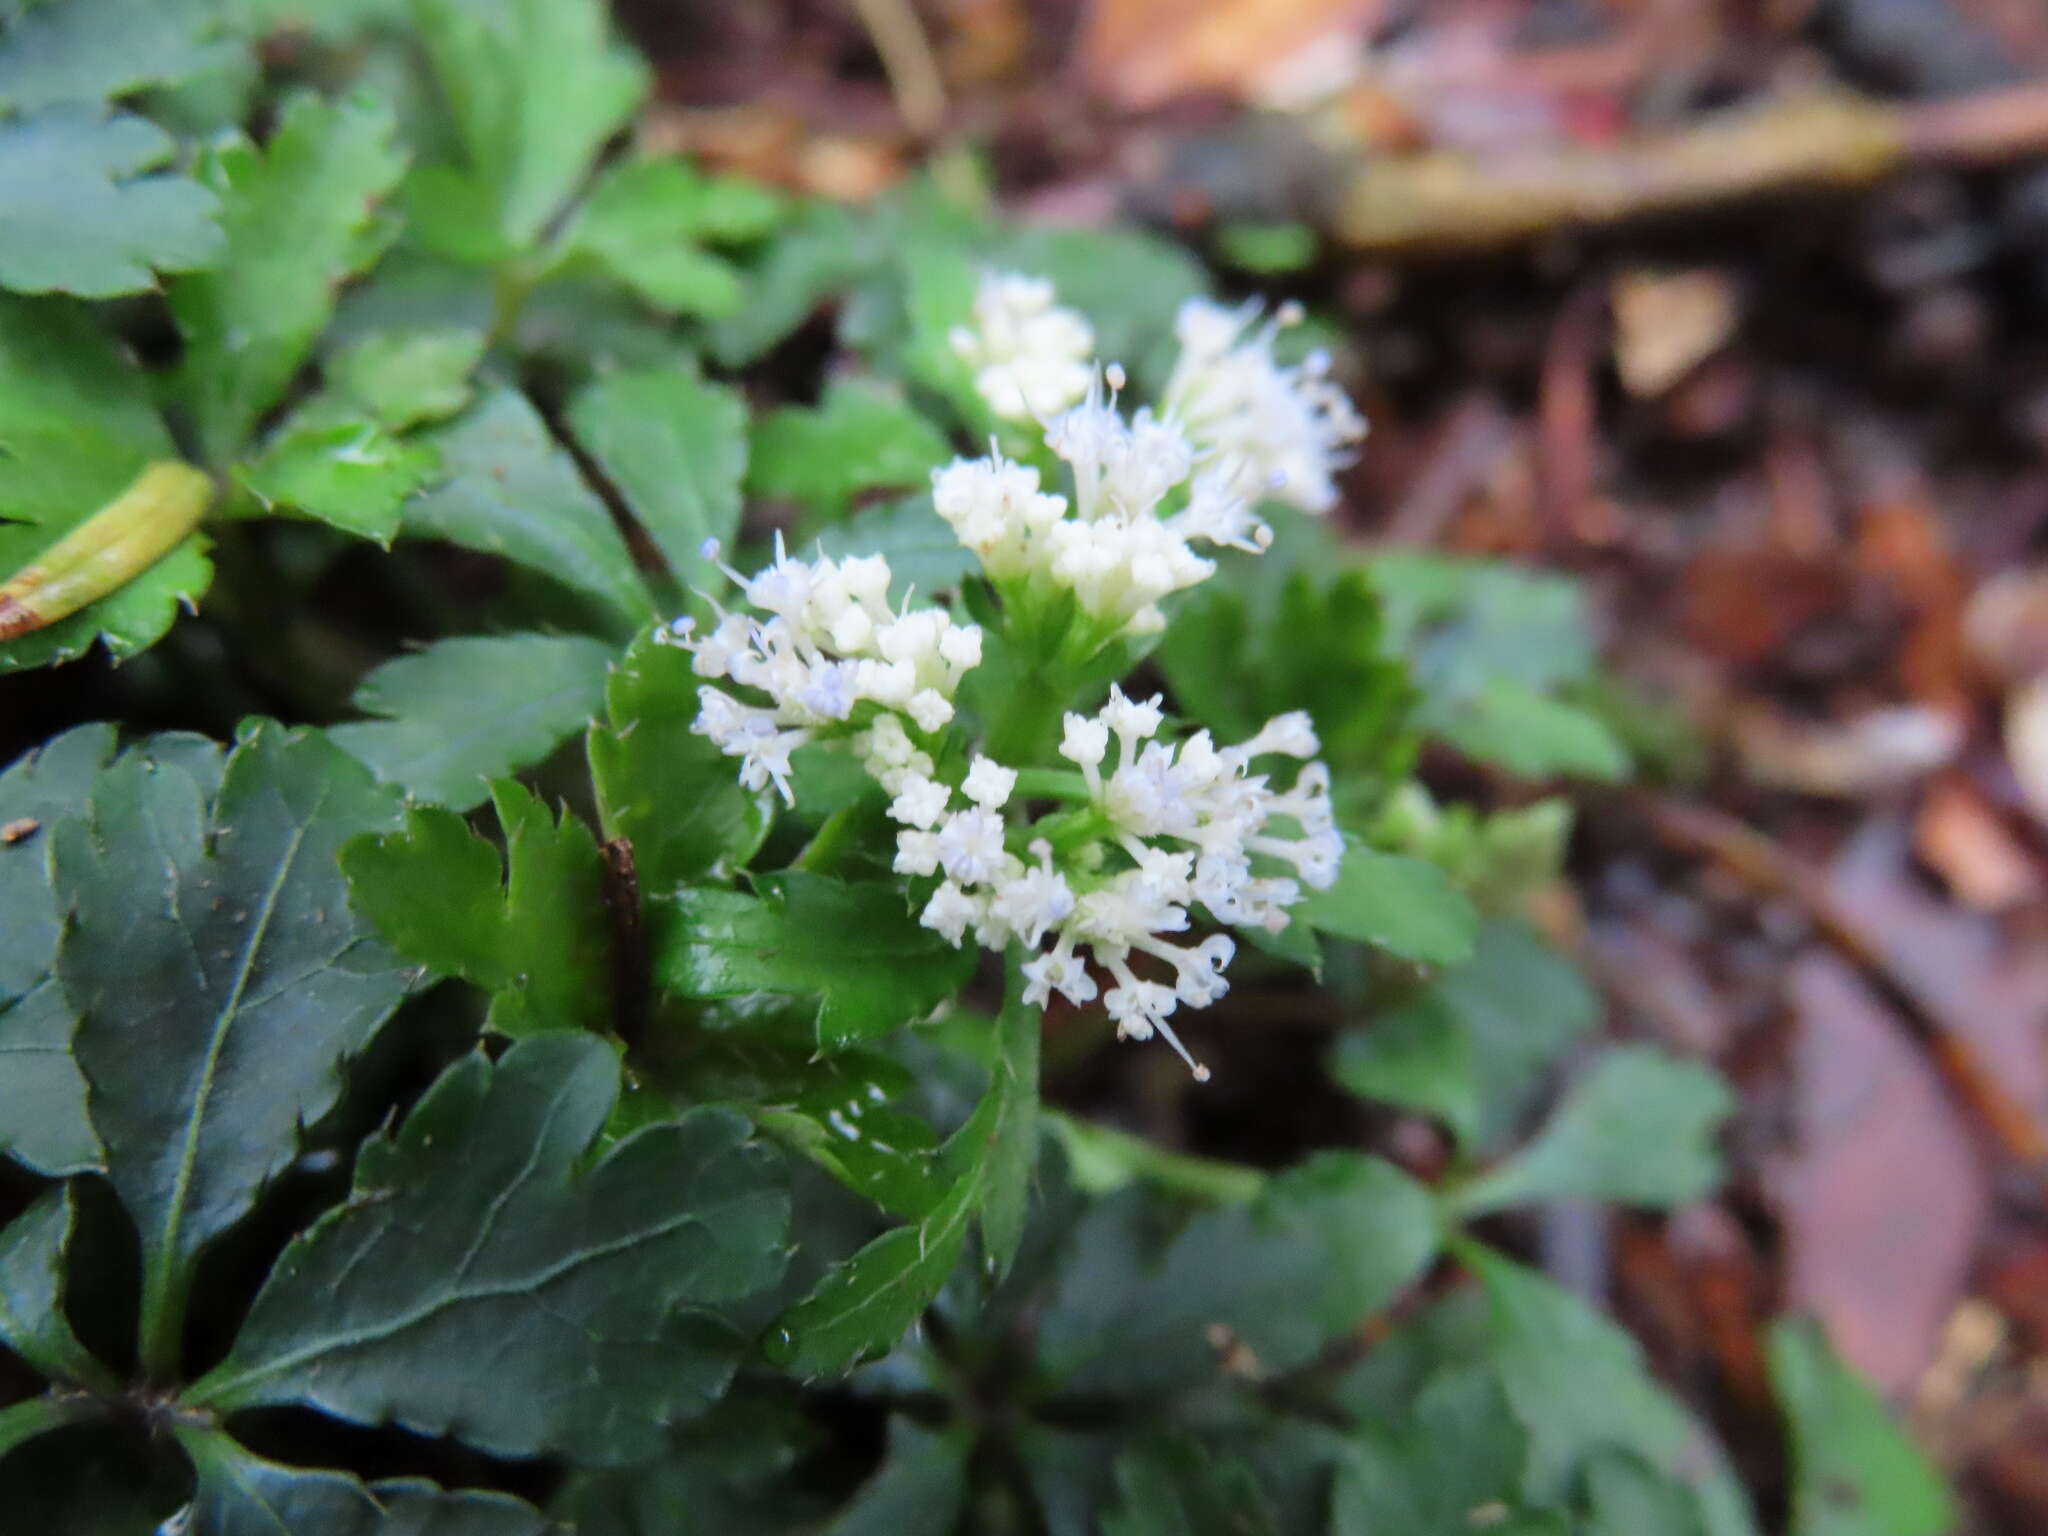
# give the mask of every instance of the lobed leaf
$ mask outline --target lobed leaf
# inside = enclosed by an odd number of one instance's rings
[[[1471,958],[1479,917],[1468,899],[1433,865],[1352,842],[1345,851],[1336,883],[1325,891],[1310,891],[1293,911],[1294,919],[1336,938],[1375,945],[1407,960],[1451,966]]]
[[[171,85],[221,64],[230,56],[229,46],[216,40],[218,9],[207,0],[43,0],[10,22],[0,37],[0,109],[26,114],[63,103],[96,104],[132,94],[146,87]]]

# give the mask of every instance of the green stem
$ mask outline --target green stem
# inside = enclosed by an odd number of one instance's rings
[[[1074,691],[1048,668],[1036,668],[1021,675],[1010,693],[1000,701],[1000,708],[988,722],[988,754],[999,762],[1010,764],[1034,762],[1049,756],[1059,737],[1062,715]]]
[[[1245,1203],[1257,1197],[1265,1188],[1267,1176],[1255,1168],[1169,1151],[1128,1133],[1077,1118],[1047,1106],[1040,1111],[1044,1122],[1059,1138],[1067,1152],[1076,1183],[1091,1193],[1106,1194],[1139,1178],[1162,1188],[1222,1203]]]
[[[145,1260],[138,1345],[143,1371],[149,1380],[162,1386],[179,1379],[189,1277],[180,1272],[174,1255],[166,1248]]]
[[[90,1417],[98,1411],[97,1405],[91,1398],[70,1394],[46,1394],[0,1410],[0,1457],[4,1457],[14,1448],[51,1431]]]

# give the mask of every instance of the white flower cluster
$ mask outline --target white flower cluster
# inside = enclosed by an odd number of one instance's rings
[[[1092,374],[1093,331],[1079,312],[1056,305],[1054,285],[1046,279],[996,271],[982,276],[972,307],[973,325],[954,328],[948,339],[955,353],[974,369],[976,388],[999,418],[1012,421],[1044,418],[1072,406],[1087,390]]]
[[[1165,392],[1165,410],[1198,446],[1213,452],[1241,495],[1271,497],[1313,514],[1326,513],[1338,500],[1332,470],[1365,434],[1366,424],[1342,389],[1329,378],[1329,356],[1318,350],[1296,367],[1280,367],[1272,351],[1277,333],[1302,319],[1299,305],[1284,305],[1271,320],[1259,325],[1260,307],[1255,303],[1233,309],[1196,299],[1182,306],[1175,325],[1182,350]]]
[[[891,570],[884,556],[805,562],[788,558],[778,534],[774,561],[751,579],[727,569],[751,605],[768,616],[719,610],[719,623],[699,637],[690,619],[680,619],[665,633],[691,651],[697,676],[730,681],[766,702],[708,684],[700,688],[695,730],[741,761],[740,781],[753,790],[773,785],[791,805],[791,753],[799,746],[852,721],[857,707],[871,704],[873,719],[852,738],[865,760],[929,764],[904,723],[929,736],[951,722],[959,679],[982,659],[982,635],[978,626],[957,624],[939,608],[891,611],[886,602]]]
[[[1177,425],[1142,409],[1127,421],[1097,379],[1082,403],[1054,418],[1046,428],[1046,445],[1072,467],[1074,498],[1042,491],[1038,470],[1001,458],[958,459],[933,473],[934,506],[966,547],[975,551],[991,580],[1073,590],[1081,609],[1112,635],[1155,633],[1165,625],[1160,599],[1209,577],[1216,565],[1193,550],[1195,541],[1256,551],[1269,545],[1271,534],[1223,471],[1197,468],[1197,451]],[[1186,487],[1180,510],[1168,513],[1164,506]],[[1112,369],[1109,383],[1121,383],[1120,371]]]
[[[1200,1009],[1224,995],[1235,941],[1219,933],[1187,946],[1165,936],[1187,932],[1196,904],[1221,923],[1279,931],[1305,885],[1324,889],[1334,881],[1343,849],[1330,804],[1328,769],[1310,761],[1282,791],[1252,765],[1265,756],[1312,758],[1319,747],[1305,714],[1279,716],[1249,742],[1218,749],[1204,730],[1175,746],[1156,739],[1163,723],[1158,697],[1138,703],[1115,688],[1097,716],[1066,715],[1061,754],[1080,767],[1100,832],[1055,860],[1052,844],[1030,827],[1008,830],[1000,813],[1015,789],[1017,773],[978,756],[958,792],[922,773],[904,778],[890,812],[901,825],[895,869],[908,876],[941,876],[920,920],[956,945],[971,931],[980,945],[999,951],[1014,942],[1038,952],[1023,965],[1026,1002],[1043,1007],[1055,992],[1081,1006],[1099,995],[1089,959],[1113,980],[1101,999],[1123,1038],[1164,1037],[1201,1080],[1206,1078],[1167,1021],[1181,1003]],[[1140,954],[1171,967],[1172,983],[1143,979],[1131,966]],[[1021,840],[1032,862],[1010,851]],[[1115,767],[1103,772],[1114,740]]]

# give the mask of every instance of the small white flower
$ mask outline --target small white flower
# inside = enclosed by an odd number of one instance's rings
[[[948,877],[964,886],[981,884],[993,878],[1007,857],[1003,844],[1003,821],[995,812],[977,807],[950,815],[938,831],[939,860]]]
[[[999,809],[1007,803],[1019,778],[1016,770],[1008,768],[983,755],[976,754],[963,783],[963,792],[970,800],[987,809]]]
[[[952,793],[948,786],[918,773],[909,777],[890,805],[889,812],[892,818],[914,828],[928,830],[935,826],[946,811]]]
[[[984,913],[984,903],[951,881],[941,883],[921,913],[920,924],[935,931],[956,947],[960,945],[969,927],[980,922]]]
[[[999,418],[1018,420],[1053,414],[1072,404],[1087,389],[1094,338],[1085,318],[1056,304],[1053,285],[1044,279],[993,271],[982,276],[973,304],[973,325],[956,328],[948,338],[955,352],[975,370],[976,388]]]

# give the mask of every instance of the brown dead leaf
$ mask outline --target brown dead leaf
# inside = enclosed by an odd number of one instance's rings
[[[2045,890],[2041,865],[2007,828],[1992,805],[1966,778],[1947,774],[1930,784],[1915,822],[1915,850],[1963,902],[1982,911],[1999,912],[2040,898]]]
[[[1847,1360],[1889,1394],[1912,1387],[1936,1356],[1943,1329],[1961,1293],[1989,1203],[1985,1179],[1965,1130],[1929,1064],[1852,969],[1831,953],[1812,951],[1793,966],[1788,995],[1797,1023],[1793,1062],[1797,1149],[1772,1180],[1785,1239],[1787,1304],[1818,1313]]]
[[[1320,77],[1333,53],[1361,56],[1366,38],[1384,11],[1384,0],[1093,0],[1079,49],[1080,65],[1089,83],[1124,108],[1142,112],[1184,95],[1216,92],[1251,101],[1292,85],[1305,70]]]
[[[1731,544],[1703,550],[1686,566],[1680,596],[1680,621],[1691,640],[1712,654],[1740,665],[1756,665],[1775,655],[1804,625],[1843,608],[1850,596],[1840,562],[1755,544]]]
[[[1627,391],[1643,399],[1659,396],[1676,385],[1729,342],[1741,315],[1734,286],[1725,273],[1710,268],[1673,272],[1639,268],[1617,275],[1610,296],[1615,326],[1614,353],[1617,371]]]

